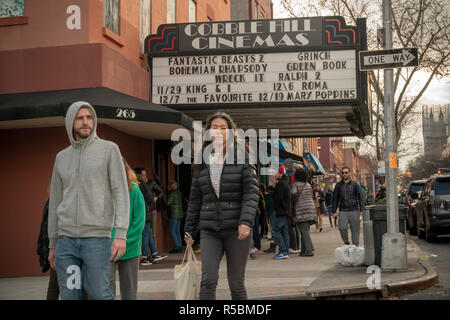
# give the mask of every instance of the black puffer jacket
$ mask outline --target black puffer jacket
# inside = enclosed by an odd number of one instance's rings
[[[256,212],[258,207],[259,191],[256,174],[256,170],[254,165],[248,164],[248,154],[246,154],[246,164],[232,164],[225,162],[222,172],[220,183],[220,197],[218,198],[214,190],[210,177],[209,165],[204,164],[193,172],[192,183],[184,230],[194,237],[199,230],[210,230],[217,231],[235,229],[241,224],[253,227]]]

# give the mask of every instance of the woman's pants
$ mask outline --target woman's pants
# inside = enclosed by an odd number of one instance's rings
[[[289,220],[288,225],[289,223],[289,231],[290,249],[295,250],[295,251],[299,250],[299,240],[300,236],[299,235],[299,231],[296,223]]]
[[[262,236],[266,236],[268,233],[268,223],[267,214],[263,213],[260,213],[259,218],[259,223],[261,231],[260,230],[260,235]]]
[[[316,229],[318,229],[322,228],[323,223],[322,222],[322,213],[320,208],[316,208],[317,221],[316,225]]]
[[[139,265],[139,257],[123,260],[119,260],[115,262],[111,261],[110,278],[110,288],[113,294],[116,295],[116,283],[115,279],[116,269],[116,265],[118,265],[119,272],[121,300],[136,300],[137,298],[138,275]]]
[[[298,222],[297,225],[300,232],[301,238],[301,252],[304,253],[308,252],[309,253],[313,251],[314,251],[313,243],[312,242],[309,231],[310,229],[310,223],[308,222]]]
[[[231,292],[231,296],[233,300],[247,300],[247,294],[245,284],[245,271],[250,248],[251,234],[244,240],[238,240],[238,230],[229,230],[215,231],[201,230],[201,245],[202,267],[202,276],[200,292],[200,300],[216,300],[216,291],[219,275],[219,268],[220,262],[224,254],[226,255],[228,284]]]
[[[181,249],[182,245],[182,242],[180,233],[181,219],[170,219],[170,233],[173,240],[175,249]]]

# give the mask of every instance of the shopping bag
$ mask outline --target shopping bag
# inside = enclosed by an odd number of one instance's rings
[[[335,249],[334,254],[334,256],[337,262],[344,266],[359,266],[364,264],[364,248],[355,246],[356,245],[345,245]]]
[[[181,265],[176,265],[174,269],[175,296],[176,300],[198,300],[199,298],[201,277],[202,277],[202,271],[201,262],[197,260],[193,251],[192,246],[187,246]]]

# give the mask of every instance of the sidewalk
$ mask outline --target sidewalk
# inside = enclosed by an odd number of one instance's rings
[[[335,248],[341,246],[342,242],[338,229],[329,226],[328,217],[323,217],[324,228],[321,233],[316,232],[313,225],[311,229],[311,235],[315,249],[315,257],[301,257],[297,254],[291,254],[289,260],[273,261],[273,254],[259,253],[256,260],[248,260],[246,272],[246,285],[249,299],[304,299],[341,298],[368,299],[387,296],[400,293],[415,292],[429,287],[438,281],[437,275],[433,268],[429,265],[419,248],[412,239],[408,238],[408,270],[404,271],[387,272],[381,271],[381,288],[371,290],[367,288],[367,280],[373,273],[367,273],[367,267],[345,267],[336,263],[333,255]],[[181,262],[182,254],[167,254],[168,258],[162,262],[140,269],[139,275],[138,300],[166,300],[174,299],[173,266]],[[0,299],[39,300],[45,299],[49,276],[41,277],[13,278],[0,278]],[[226,274],[226,262],[224,257],[220,266],[217,299],[231,300]],[[267,249],[270,243],[266,240],[262,240],[263,249]],[[363,246],[362,225],[360,245]],[[118,294],[120,294],[118,282],[117,284]]]

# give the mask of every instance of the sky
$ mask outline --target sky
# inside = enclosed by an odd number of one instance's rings
[[[441,105],[450,103],[450,77],[440,79],[433,79],[426,91],[424,93],[416,107],[416,112],[421,112],[422,105]],[[274,18],[286,18],[290,17],[289,15],[280,4],[280,0],[272,0],[274,11]],[[413,79],[417,79],[417,86],[412,88],[414,91],[415,87],[419,91],[428,78],[427,73],[422,71],[419,71],[417,76]],[[416,122],[413,125],[409,130],[420,131],[422,130],[422,120],[421,116],[417,116]],[[415,156],[411,156],[406,158],[400,159],[399,164],[400,168],[404,169],[408,161],[412,160]],[[417,140],[423,145],[423,136],[421,133]],[[423,147],[422,145],[421,152],[423,152]]]

